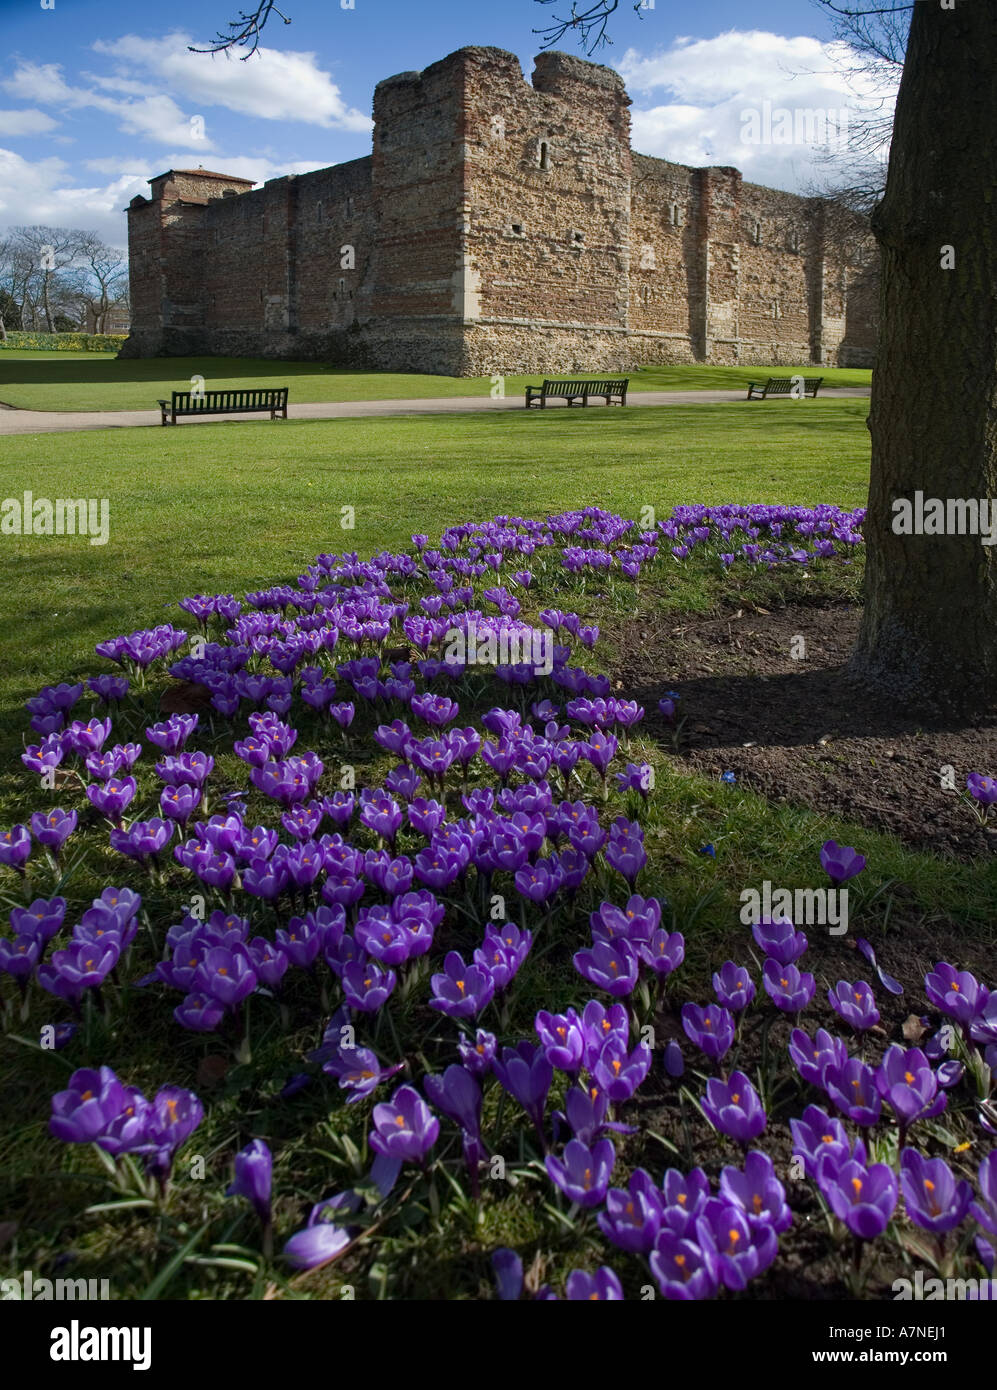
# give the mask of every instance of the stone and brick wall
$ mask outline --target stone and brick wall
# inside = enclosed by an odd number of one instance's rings
[[[871,362],[875,339],[876,251],[869,236],[828,235],[824,202],[745,183],[736,168],[694,169],[630,151],[629,99],[617,72],[563,53],[541,53],[528,85],[515,55],[491,48],[464,48],[420,72],[402,73],[377,85],[372,156],[252,188],[249,182],[202,170],[170,171],[151,180],[151,195],[128,208],[133,329],[124,350],[134,356],[194,354],[312,358],[381,369],[461,375],[622,370],[646,362],[862,365]]]

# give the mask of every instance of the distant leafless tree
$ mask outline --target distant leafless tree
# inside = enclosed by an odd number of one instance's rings
[[[107,319],[112,309],[119,308],[127,298],[128,288],[127,258],[121,251],[109,246],[94,232],[82,233],[77,260],[65,277],[65,290],[67,298],[74,302],[78,319],[93,333],[107,332]]]
[[[817,9],[830,19],[835,45],[831,59],[835,72],[861,100],[850,113],[847,162],[843,165],[837,151],[826,155],[827,171],[814,190],[834,199],[841,207],[868,217],[884,192],[886,173],[886,159],[893,128],[893,107],[903,68],[913,4],[876,0],[811,0]]]
[[[17,306],[21,329],[56,332],[59,324],[69,320],[76,326],[96,332],[104,331],[109,312],[127,302],[127,261],[122,252],[105,244],[96,231],[35,225],[11,227],[0,241],[0,296],[8,306]],[[0,340],[4,337],[4,326],[0,322]]]

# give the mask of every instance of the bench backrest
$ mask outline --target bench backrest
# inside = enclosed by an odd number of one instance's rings
[[[174,410],[192,411],[201,410],[240,410],[282,408],[286,405],[289,388],[258,388],[209,391],[201,393],[173,391],[172,396],[172,406]]]
[[[541,389],[544,395],[570,395],[582,394],[586,391],[591,394],[601,394],[605,392],[616,393],[621,392],[627,388],[630,379],[557,380],[545,380]]]
[[[769,378],[765,389],[768,394],[788,394],[794,385],[794,381],[800,378]],[[804,377],[803,382],[805,391],[816,389],[822,383],[823,378]]]

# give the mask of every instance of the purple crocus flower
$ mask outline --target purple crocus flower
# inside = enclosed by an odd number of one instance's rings
[[[256,1139],[236,1155],[234,1180],[226,1190],[226,1196],[241,1196],[249,1200],[264,1227],[269,1226],[271,1219],[272,1155],[265,1141]]]
[[[775,1230],[767,1221],[750,1221],[742,1208],[721,1198],[709,1198],[695,1222],[695,1230],[699,1245],[708,1258],[712,1255],[716,1272],[724,1286],[735,1291],[743,1290],[748,1282],[770,1266],[778,1254],[778,1242]]]
[[[495,992],[495,982],[489,971],[477,965],[466,965],[461,955],[455,951],[450,951],[445,958],[443,972],[434,974],[431,980],[433,996],[429,1002],[431,1008],[437,1009],[452,1018],[469,1018],[481,1012],[491,1000]]]
[[[615,943],[596,941],[591,949],[578,952],[572,957],[575,968],[587,981],[615,997],[630,994],[637,982],[639,969],[638,959],[632,948],[624,941]]]
[[[842,884],[862,871],[866,864],[866,858],[851,847],[840,846],[833,840],[828,840],[821,848],[819,857],[823,868],[834,884]]]
[[[785,1200],[785,1188],[776,1175],[775,1165],[767,1154],[757,1149],[746,1153],[744,1170],[728,1166],[723,1169],[719,1185],[719,1196],[744,1211],[749,1223],[767,1223],[779,1235],[792,1225],[792,1213]]]
[[[851,1058],[841,1067],[829,1066],[824,1074],[824,1085],[829,1097],[842,1114],[861,1126],[871,1126],[876,1124],[880,1118],[882,1102],[876,1083],[876,1076],[872,1069],[858,1058]]]
[[[896,1206],[898,1195],[897,1177],[887,1164],[864,1165],[852,1159],[839,1167],[825,1166],[819,1176],[819,1186],[833,1212],[855,1237],[864,1240],[874,1239],[884,1232]]]
[[[32,848],[31,836],[26,826],[19,824],[6,831],[0,833],[0,864],[10,867],[23,874],[23,867],[30,856]]]
[[[783,1012],[797,1014],[811,1002],[816,989],[815,977],[810,972],[800,972],[794,964],[780,964],[777,960],[769,958],[763,966],[763,984],[774,1005]]]
[[[122,1087],[121,1109],[110,1120],[96,1140],[100,1148],[116,1157],[121,1154],[140,1151],[147,1140],[151,1107],[142,1093],[133,1087]]]
[[[969,1210],[971,1216],[991,1235],[997,1236],[997,1149],[993,1149],[981,1162],[978,1170],[979,1200],[973,1200]]]
[[[87,797],[95,808],[116,825],[119,824],[124,811],[134,798],[137,787],[135,779],[131,776],[123,778],[111,778],[101,786],[90,784],[85,789]]]
[[[105,1066],[97,1070],[80,1068],[71,1075],[68,1088],[52,1096],[52,1113],[49,1125],[50,1134],[66,1142],[92,1142],[121,1110],[124,1100],[124,1088],[113,1071]]]
[[[727,1082],[712,1077],[707,1083],[706,1095],[700,1099],[700,1103],[708,1121],[719,1131],[744,1146],[763,1131],[768,1120],[758,1095],[747,1076],[739,1071],[734,1071]]]
[[[973,1198],[973,1189],[968,1181],[956,1179],[942,1158],[927,1159],[916,1150],[908,1147],[902,1150],[900,1160],[900,1184],[904,1197],[906,1213],[914,1223],[936,1234],[943,1234],[962,1224]]]
[[[370,1147],[377,1153],[388,1157],[422,1164],[439,1135],[439,1122],[431,1113],[427,1104],[413,1087],[404,1084],[395,1091],[390,1101],[376,1105],[372,1113],[373,1127],[369,1135]]]
[[[690,1040],[711,1060],[719,1060],[728,1052],[733,1043],[736,1029],[734,1017],[727,1009],[717,1005],[708,1005],[702,1008],[691,1002],[685,1004],[681,1011],[683,1028]]]
[[[859,980],[853,984],[846,981],[839,981],[835,987],[828,990],[828,1000],[835,1012],[858,1033],[862,1034],[879,1022],[880,1016],[871,987],[867,982]]]
[[[624,1043],[628,1045],[630,1029],[626,1007],[619,1002],[605,1007],[600,1001],[592,1000],[585,1005],[582,1016],[582,1024],[586,1039],[586,1050],[584,1066],[589,1069],[593,1066],[606,1042],[614,1034],[618,1034]]]
[[[147,1121],[147,1134],[145,1142],[137,1148],[136,1152],[145,1153],[147,1170],[163,1181],[169,1176],[175,1154],[178,1149],[200,1124],[204,1113],[202,1104],[195,1093],[173,1086],[165,1086],[160,1089],[152,1100]]]
[[[429,1101],[469,1134],[476,1138],[480,1136],[482,1094],[480,1084],[467,1068],[457,1065],[450,1065],[442,1075],[426,1075],[423,1086]]]
[[[774,920],[763,918],[752,927],[754,939],[768,958],[781,965],[791,965],[807,950],[808,940],[802,932],[797,932],[793,923],[783,920]]]
[[[359,1210],[363,1200],[352,1190],[337,1195],[313,1207],[306,1227],[294,1234],[286,1243],[282,1253],[292,1267],[301,1270],[309,1270],[329,1262],[345,1250],[357,1233],[357,1229],[335,1219],[338,1215],[347,1217]]]
[[[715,994],[720,1005],[735,1014],[743,1010],[755,997],[756,987],[747,970],[728,960],[723,965],[720,971],[713,974],[712,981]]]
[[[174,826],[160,818],[152,818],[147,822],[137,821],[126,829],[113,829],[110,833],[110,846],[128,857],[140,860],[156,856],[171,837]]]
[[[65,842],[77,827],[78,815],[74,810],[66,811],[60,808],[54,808],[47,812],[37,812],[32,814],[29,822],[31,831],[37,842],[57,855]]]
[[[0,938],[0,972],[8,973],[17,980],[22,990],[26,989],[27,982],[34,972],[41,956],[44,944],[41,939],[29,933],[21,933],[13,940],[6,938]]]
[[[348,1091],[347,1104],[352,1104],[364,1099],[386,1080],[401,1070],[402,1063],[384,1069],[375,1053],[369,1048],[344,1046],[323,1063],[323,1069],[327,1074],[337,1077],[340,1088]]]
[[[163,816],[178,823],[181,827],[185,826],[201,800],[202,793],[198,787],[188,784],[182,784],[178,786],[166,785],[160,794],[160,806]]]
[[[613,1033],[606,1041],[597,1059],[591,1067],[593,1078],[610,1100],[617,1103],[631,1099],[648,1074],[652,1059],[651,1049],[644,1042],[640,1043],[628,1054],[626,1041],[618,1034]]]
[[[550,1179],[573,1202],[585,1209],[600,1205],[605,1199],[616,1157],[614,1146],[609,1139],[599,1139],[589,1147],[576,1138],[566,1144],[561,1160],[549,1154],[544,1162]]]
[[[865,1162],[865,1147],[861,1140],[856,1141],[856,1150],[853,1154],[849,1139],[841,1122],[816,1105],[810,1105],[805,1110],[801,1119],[790,1119],[794,1156],[802,1157],[805,1174],[812,1179],[819,1179],[823,1164],[831,1164],[834,1170],[853,1158],[860,1162]]]
[[[473,1074],[480,1077],[487,1075],[496,1053],[497,1041],[494,1035],[478,1028],[473,1041],[463,1036],[458,1040],[458,1049],[464,1066]]]
[[[609,1268],[604,1266],[591,1273],[579,1270],[572,1271],[567,1278],[565,1290],[566,1299],[570,1301],[622,1301],[624,1297],[622,1288],[618,1276]]]
[[[85,990],[89,988],[97,989],[117,963],[121,949],[120,939],[110,933],[99,945],[87,940],[74,940],[61,950],[54,952],[50,963],[38,967],[38,983],[48,992],[72,1002],[77,1008]]]
[[[946,1108],[947,1097],[925,1053],[919,1047],[906,1050],[894,1044],[887,1051],[875,1075],[877,1089],[896,1114],[902,1137],[915,1121],[936,1116]]]
[[[383,967],[375,960],[366,957],[362,960],[352,960],[343,966],[340,978],[347,1004],[360,1012],[376,1013],[394,990],[397,978],[394,971]],[[344,943],[351,938],[344,938]]]
[[[664,1051],[664,1067],[669,1076],[678,1080],[684,1073],[685,1066],[681,1046],[676,1040],[672,1039],[667,1044]]]
[[[957,1020],[964,1028],[968,1027],[981,1007],[987,1001],[987,992],[970,972],[957,970],[946,962],[938,962],[934,970],[925,976],[925,992],[930,1002],[943,1013]]]
[[[223,1020],[225,1013],[224,1007],[214,997],[202,992],[189,992],[173,1012],[174,1018],[181,1026],[195,1032],[210,1032],[215,1030]]]
[[[145,732],[149,741],[166,753],[173,754],[180,750],[197,727],[200,718],[196,713],[190,715],[174,714],[166,721],[147,728]]]
[[[647,856],[642,844],[636,840],[611,839],[605,848],[604,855],[607,864],[621,874],[632,889],[642,868],[646,865]]]
[[[823,1029],[818,1030],[815,1039],[811,1039],[807,1033],[798,1027],[792,1031],[788,1049],[790,1057],[803,1080],[824,1090],[826,1073],[829,1067],[841,1069],[848,1060],[848,1051],[845,1042]]]
[[[64,898],[56,897],[49,900],[36,899],[27,907],[16,907],[11,909],[9,916],[11,926],[17,935],[27,934],[38,940],[42,946],[53,938],[59,931],[64,921],[67,903]]]
[[[501,1055],[493,1059],[492,1068],[501,1085],[523,1108],[533,1122],[542,1146],[546,1147],[543,1131],[544,1110],[553,1075],[553,1068],[540,1047],[523,1040],[515,1047],[503,1047]]]
[[[696,1301],[715,1297],[719,1284],[716,1259],[712,1250],[705,1251],[693,1241],[680,1236],[665,1227],[658,1234],[649,1261],[654,1278],[663,1297],[670,1300]]]
[[[974,772],[967,775],[966,783],[970,796],[981,805],[987,808],[997,802],[997,778],[990,777]]]
[[[491,1262],[495,1276],[499,1300],[504,1301],[517,1301],[520,1297],[523,1285],[523,1268],[521,1258],[512,1250],[504,1247],[498,1249],[493,1253]]]
[[[194,973],[193,982],[195,991],[207,994],[227,1009],[234,1009],[257,988],[257,977],[248,951],[243,945],[234,945],[230,948],[219,946],[209,947],[204,953]]]
[[[612,1189],[607,1193],[605,1210],[597,1218],[601,1232],[617,1247],[631,1253],[649,1253],[662,1226],[664,1207],[664,1196],[647,1172],[640,1168],[631,1176],[627,1190]]]
[[[63,745],[84,758],[89,753],[99,752],[111,732],[111,718],[104,720],[92,719],[85,723],[81,721],[73,721],[66,729],[63,736]]]
[[[580,1019],[574,1009],[569,1009],[565,1015],[553,1015],[543,1009],[536,1014],[534,1026],[547,1058],[554,1067],[570,1075],[576,1075],[583,1065],[586,1043],[584,1030]]]

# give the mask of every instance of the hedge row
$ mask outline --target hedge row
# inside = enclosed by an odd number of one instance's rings
[[[126,339],[126,334],[91,334],[80,332],[54,333],[41,332],[9,331],[5,342],[0,341],[0,349],[63,351],[117,351]]]

